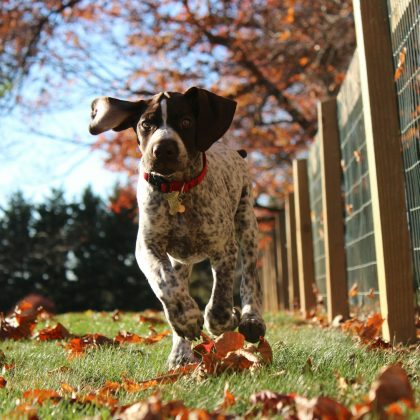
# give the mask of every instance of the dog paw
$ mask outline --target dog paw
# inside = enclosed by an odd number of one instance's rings
[[[186,342],[184,344],[173,348],[168,358],[168,363],[170,370],[180,366],[191,363],[197,362],[198,360],[194,355],[191,348],[191,344]]]
[[[207,330],[212,334],[217,336],[221,334],[226,331],[230,331],[234,330],[238,327],[241,317],[241,310],[237,307],[229,309],[225,309],[217,308],[211,307],[213,308],[206,309],[205,320],[205,325]]]
[[[264,322],[262,318],[258,315],[250,313],[242,314],[241,322],[240,320],[238,331],[245,336],[246,341],[254,343],[258,342],[260,337],[265,335],[266,327]]]

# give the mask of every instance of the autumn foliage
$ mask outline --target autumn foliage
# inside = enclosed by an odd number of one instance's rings
[[[290,163],[295,154],[310,143],[316,130],[315,100],[337,93],[355,45],[351,1],[269,0],[240,0],[213,2],[194,0],[135,1],[129,0],[113,0],[106,2],[71,0],[26,1],[9,0],[0,13],[0,51],[4,59],[4,81],[0,95],[3,107],[18,102],[27,108],[31,106],[42,112],[69,101],[77,102],[74,93],[78,89],[93,97],[104,94],[128,99],[148,96],[159,91],[182,91],[194,84],[234,98],[238,101],[237,115],[227,138],[233,146],[248,149],[250,162],[257,184],[257,194],[281,195],[288,180]],[[131,131],[100,137],[94,146],[106,151],[106,164],[112,169],[134,175],[137,170],[138,150]],[[31,83],[31,98],[26,98],[23,87]]]

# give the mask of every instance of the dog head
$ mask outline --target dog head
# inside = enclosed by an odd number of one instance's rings
[[[236,102],[200,88],[193,87],[184,93],[163,92],[156,95],[150,99],[131,102],[108,97],[102,97],[95,99],[92,103],[91,122],[89,128],[90,134],[99,134],[108,130],[120,131],[132,127],[136,132],[139,146],[142,153],[142,162],[144,169],[148,172],[153,172],[166,177],[171,177],[183,173],[200,154],[205,151],[225,133],[231,124],[236,107]]]

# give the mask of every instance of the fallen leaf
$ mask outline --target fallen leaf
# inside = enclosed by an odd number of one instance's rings
[[[406,401],[409,407],[415,407],[414,393],[405,370],[399,364],[395,364],[384,367],[381,371],[379,376],[373,383],[369,392],[369,399],[372,404],[374,410],[381,413],[388,405],[402,400]]]
[[[219,336],[215,341],[215,346],[216,354],[220,357],[224,357],[230,352],[241,349],[244,345],[245,339],[243,335],[237,332],[228,331]]]
[[[87,349],[93,348],[97,348],[101,346],[108,345],[106,346],[115,345],[114,341],[100,334],[87,334],[81,337],[74,338],[64,346],[69,352],[69,357],[71,358],[83,355]]]
[[[250,397],[250,401],[253,405],[262,404],[262,414],[265,416],[272,414],[280,414],[285,407],[294,406],[295,402],[295,394],[281,394],[267,390],[256,393],[252,394]]]
[[[114,339],[114,341],[120,344],[125,343],[131,343],[129,344],[136,343],[144,343],[144,338],[136,334],[125,331],[120,331]]]
[[[69,394],[76,392],[76,389],[74,388],[70,385],[66,383],[62,383],[60,386],[62,392],[65,393],[71,393]]]
[[[35,338],[36,338],[41,341],[60,340],[70,337],[71,335],[67,329],[60,323],[56,323],[58,324],[56,326],[42,329],[36,334]]]
[[[401,76],[405,70],[405,66],[407,49],[406,47],[403,47],[399,54],[399,58],[396,70],[394,76],[394,81],[397,81]]]
[[[6,386],[7,382],[7,381],[4,377],[0,376],[0,388],[4,388]]]
[[[371,288],[366,296],[366,297],[370,299],[374,299],[375,297],[375,289],[373,288]]]
[[[28,400],[33,404],[42,404],[46,401],[50,401],[54,403],[59,402],[62,398],[56,391],[47,389],[35,389],[31,390],[23,392],[23,399]]]
[[[159,324],[163,324],[166,322],[162,319],[157,317],[152,316],[140,315],[139,317],[139,321],[143,323],[148,323],[154,325]]]
[[[120,310],[114,310],[112,314],[111,315],[112,320],[115,322],[119,321],[121,317],[122,313]]]
[[[257,347],[258,352],[261,354],[263,362],[267,364],[271,364],[273,360],[273,352],[270,345],[267,340],[264,339],[264,337],[260,337],[260,339],[259,343]]]
[[[0,314],[0,340],[10,339],[15,340],[26,339],[31,337],[35,327],[37,321],[36,318],[36,312],[29,312],[27,307],[28,303],[23,302],[20,306],[16,307],[13,313],[9,317],[5,318],[3,313]],[[32,305],[29,306],[32,308]]]
[[[345,407],[336,401],[328,397],[317,397],[312,399],[308,399],[297,395],[295,399],[297,418],[300,419],[323,419],[346,420],[351,418],[351,412]]]
[[[358,284],[356,283],[354,283],[350,289],[348,293],[349,297],[352,298],[357,296],[358,294]]]
[[[229,387],[228,383],[226,383],[224,388],[224,392],[223,401],[218,405],[217,410],[225,410],[230,407],[234,405],[236,402],[236,400],[233,394],[229,391]]]
[[[159,384],[164,384],[176,382],[179,378],[188,374],[192,372],[197,369],[199,363],[192,363],[170,370],[164,374],[158,376],[150,379],[139,382],[133,381],[124,377],[122,379],[122,387],[128,392],[139,392],[156,386]]]

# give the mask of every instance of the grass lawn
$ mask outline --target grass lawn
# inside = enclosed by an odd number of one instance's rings
[[[363,399],[381,368],[386,365],[400,361],[408,373],[418,402],[420,398],[420,350],[368,350],[338,330],[326,329],[307,324],[288,314],[267,315],[267,339],[272,347],[274,355],[273,364],[252,372],[224,374],[220,376],[197,379],[188,376],[180,378],[176,383],[159,386],[163,401],[182,399],[186,406],[202,408],[213,411],[222,400],[226,381],[237,402],[227,412],[240,415],[246,413],[250,407],[249,398],[251,394],[266,389],[282,393],[297,393],[306,397],[329,396],[349,407]],[[82,393],[87,393],[101,388],[107,380],[120,382],[123,376],[137,382],[151,378],[167,371],[166,360],[172,343],[169,336],[158,343],[150,345],[138,344],[128,344],[92,349],[82,356],[68,359],[66,350],[56,342],[40,342],[33,340],[0,342],[0,348],[5,355],[7,363],[13,363],[14,367],[0,374],[7,380],[7,385],[0,392],[0,418],[7,418],[25,391],[36,388],[60,391],[62,382],[68,384]],[[110,313],[70,313],[58,316],[48,323],[52,325],[59,320],[72,334],[101,333],[112,339],[121,329],[144,336],[148,335],[148,324],[139,322],[139,314],[123,313],[118,321],[113,321]],[[72,403],[63,399],[58,404],[46,403],[39,406],[37,414],[41,418],[79,418],[96,415],[100,418],[110,418],[109,410],[101,405]],[[121,388],[115,396],[121,404],[133,403],[149,396],[155,389],[130,394]],[[159,332],[167,328],[166,324],[155,327]],[[45,326],[42,322],[37,328]]]

